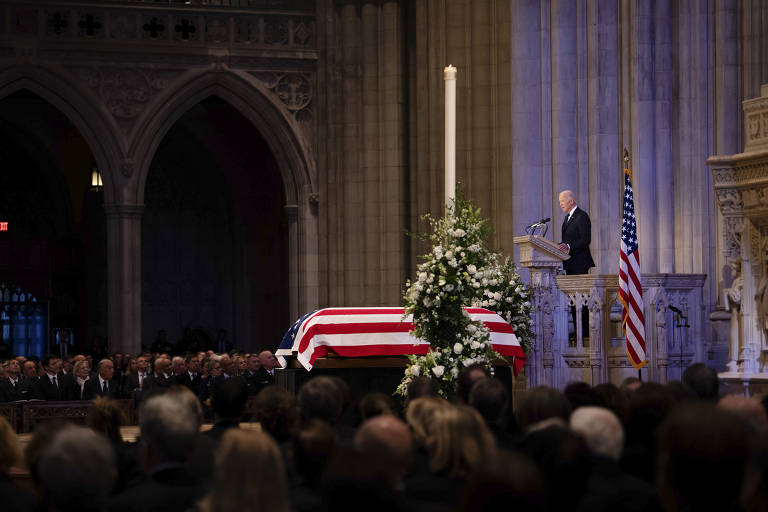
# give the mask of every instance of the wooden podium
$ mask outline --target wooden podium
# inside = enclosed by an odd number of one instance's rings
[[[561,251],[556,244],[548,239],[538,235],[524,235],[513,238],[513,242],[520,247],[520,262],[521,266],[529,268],[531,276],[531,285],[550,287],[553,282],[553,278],[558,269],[562,267],[562,262],[570,258],[568,254]]]

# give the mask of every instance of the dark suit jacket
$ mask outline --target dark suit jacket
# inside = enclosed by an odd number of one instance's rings
[[[140,512],[184,512],[192,508],[207,490],[199,478],[192,473],[187,466],[179,466],[162,469],[152,474],[149,478],[117,495],[112,497],[107,509],[114,512],[121,511],[129,512],[133,511]]]
[[[80,387],[77,382],[74,376],[70,373],[61,378],[61,382],[64,387],[64,399],[69,400],[82,400],[84,399],[81,393]]]
[[[586,274],[590,268],[595,266],[589,248],[591,240],[591,222],[587,213],[583,210],[577,207],[571,219],[568,222],[568,216],[564,219],[561,231],[561,241],[570,245],[569,259],[562,262],[567,275],[582,274]]]
[[[11,383],[9,378],[0,379],[0,402],[11,402],[21,400],[28,400],[37,398],[34,383],[30,378],[24,379],[20,378],[14,388]]]
[[[44,376],[38,378],[38,390],[40,399],[52,401],[65,400],[67,399],[67,394],[66,383],[61,380],[65,377],[61,374],[57,375],[58,387],[53,384],[47,374],[42,375]]]
[[[199,392],[201,380],[200,372],[199,374],[198,372],[194,379],[191,379],[189,372],[185,371],[185,372],[179,375],[174,376],[175,384],[184,386],[191,390],[197,395]]]
[[[258,380],[262,387],[272,384],[274,384],[274,375],[270,375],[268,371],[261,366],[258,371]]]
[[[92,378],[85,382],[83,393],[83,400],[91,400],[97,397],[104,396],[114,399],[119,398],[119,384],[117,381],[113,380],[108,381],[109,392],[105,392],[102,390],[100,381],[98,377]]]

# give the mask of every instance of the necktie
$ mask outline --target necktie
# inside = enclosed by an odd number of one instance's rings
[[[54,377],[52,379],[54,384],[58,389],[58,384],[56,376],[52,376]]]
[[[107,381],[104,381],[103,384],[103,393],[108,393],[109,389],[108,390],[108,385]]]

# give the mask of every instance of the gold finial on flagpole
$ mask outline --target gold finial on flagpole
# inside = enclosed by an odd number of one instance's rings
[[[623,155],[623,159],[625,166],[625,168],[628,168],[629,158],[629,153],[626,147],[624,147]]]

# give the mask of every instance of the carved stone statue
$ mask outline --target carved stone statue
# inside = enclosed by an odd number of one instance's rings
[[[730,258],[728,264],[731,270],[731,275],[735,277],[730,287],[724,290],[723,302],[726,309],[731,313],[730,326],[730,347],[729,351],[730,359],[729,363],[727,364],[729,371],[735,372],[738,371],[738,366],[740,351],[742,347],[741,338],[741,307],[743,287],[743,277],[741,273],[741,260],[738,258]]]

